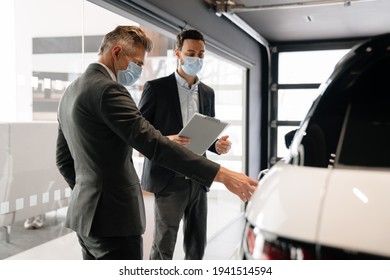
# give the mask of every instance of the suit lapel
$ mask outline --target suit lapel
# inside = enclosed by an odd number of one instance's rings
[[[169,76],[168,92],[171,98],[167,99],[167,102],[173,102],[174,112],[176,116],[179,123],[180,127],[183,127],[183,122],[181,110],[180,101],[177,83],[175,75],[175,73],[174,73]]]
[[[199,83],[198,87],[198,91],[199,107],[199,113],[204,114],[204,99],[205,101],[204,91],[202,85],[202,83]]]

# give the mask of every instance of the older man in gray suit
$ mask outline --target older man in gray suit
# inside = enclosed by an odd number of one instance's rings
[[[73,191],[66,219],[66,226],[76,232],[81,246],[84,259],[142,259],[142,235],[145,229],[145,210],[139,180],[132,162],[132,148],[136,149],[149,159],[208,186],[214,181],[222,182],[229,190],[237,195],[244,201],[249,200],[256,187],[258,182],[241,173],[234,172],[193,153],[162,135],[147,121],[142,116],[125,87],[133,83],[139,78],[146,55],[152,49],[152,42],[140,28],[132,26],[119,26],[105,36],[100,47],[98,62],[90,64],[85,72],[68,87],[61,100],[58,112],[59,130],[57,142],[57,166]]]

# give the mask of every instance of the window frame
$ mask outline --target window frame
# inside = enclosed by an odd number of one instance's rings
[[[346,49],[350,49],[357,44],[361,42],[367,38],[355,38],[348,40],[318,41],[312,42],[314,41],[287,43],[282,43],[271,46],[270,65],[270,79],[269,102],[269,119],[268,132],[269,136],[268,151],[268,165],[271,166],[281,159],[278,155],[277,144],[278,146],[278,128],[282,126],[286,127],[290,126],[293,127],[300,126],[302,120],[298,121],[278,120],[278,104],[279,90],[300,89],[318,89],[321,84],[319,83],[309,83],[279,84],[279,53],[290,52],[320,51]]]

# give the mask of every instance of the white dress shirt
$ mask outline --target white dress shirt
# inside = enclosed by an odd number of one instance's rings
[[[195,82],[190,89],[189,85],[185,79],[179,75],[177,71],[175,71],[175,75],[177,83],[179,95],[181,110],[183,122],[184,127],[187,123],[195,113],[199,112],[199,103],[198,86],[200,82],[197,77]]]

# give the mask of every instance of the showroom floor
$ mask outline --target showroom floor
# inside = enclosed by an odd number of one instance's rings
[[[77,240],[75,233],[63,226],[66,213],[66,207],[54,212],[47,213],[45,224],[42,228],[33,230],[26,230],[23,226],[23,222],[19,222],[12,225],[9,243],[5,239],[5,228],[0,233],[0,259],[12,259],[25,260],[42,259],[67,260],[77,260],[81,259],[80,247]],[[236,218],[228,225],[219,230],[209,238],[204,259],[234,259],[242,234],[244,223],[243,215]],[[153,224],[148,222],[146,231],[144,235],[144,258],[147,259],[149,254],[152,237],[152,232]],[[152,222],[153,196],[146,196],[145,200],[147,220]],[[178,246],[175,251],[174,259],[184,259],[184,253],[181,248],[182,240],[181,229],[177,241]],[[218,206],[209,202],[209,211]]]

